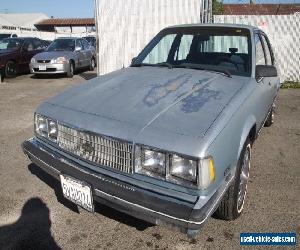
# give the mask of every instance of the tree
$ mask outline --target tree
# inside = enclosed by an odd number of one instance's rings
[[[212,15],[222,15],[224,11],[224,9],[223,2],[222,2],[218,0],[212,0]]]

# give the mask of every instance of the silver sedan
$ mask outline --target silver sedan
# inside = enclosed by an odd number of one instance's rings
[[[54,40],[45,51],[36,55],[31,59],[30,68],[31,73],[36,74],[51,74],[66,73],[68,77],[73,77],[74,71],[80,68],[88,68],[93,71],[96,65],[96,61],[95,48],[88,43],[85,39],[79,38],[59,38]]]

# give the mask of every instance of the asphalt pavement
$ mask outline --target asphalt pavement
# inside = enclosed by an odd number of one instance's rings
[[[31,75],[20,76],[14,79],[5,79],[5,83],[0,83],[0,249],[144,249],[240,249],[239,236],[240,232],[297,232],[299,241],[300,224],[300,90],[280,90],[276,108],[275,124],[269,128],[264,128],[254,145],[248,193],[243,215],[235,221],[226,221],[210,218],[196,238],[192,240],[188,239],[185,235],[165,227],[152,225],[101,205],[96,206],[97,212],[93,214],[78,208],[62,196],[60,183],[29,162],[23,153],[20,146],[23,141],[33,136],[33,114],[36,107],[46,99],[67,88],[79,84],[85,84],[85,80],[94,76],[94,72],[85,72],[76,75],[71,79],[60,76],[35,78]]]

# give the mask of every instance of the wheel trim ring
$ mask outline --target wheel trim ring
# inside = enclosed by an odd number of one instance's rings
[[[246,148],[245,153],[243,159],[243,164],[241,170],[240,176],[240,180],[238,190],[237,209],[240,214],[243,209],[245,200],[247,192],[247,186],[249,177],[250,167],[251,151],[251,147],[250,143],[249,143]]]

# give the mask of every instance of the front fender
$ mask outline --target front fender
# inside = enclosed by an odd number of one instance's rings
[[[249,116],[248,117],[245,122],[242,131],[242,135],[241,133],[239,148],[237,156],[237,160],[239,159],[240,155],[241,152],[245,142],[251,130],[256,124],[256,119],[254,115],[253,114]]]

